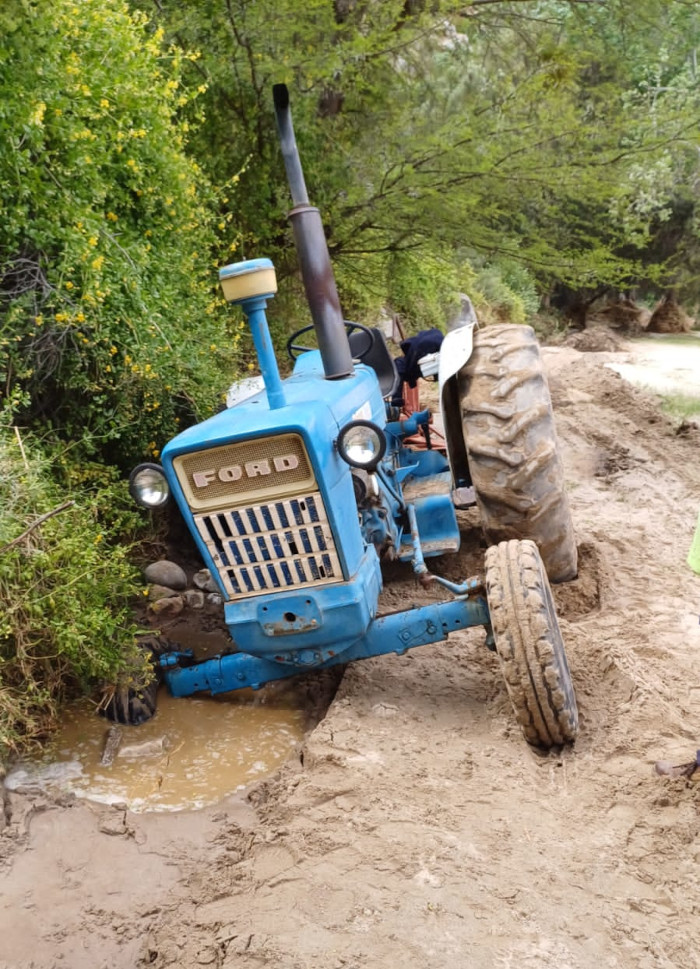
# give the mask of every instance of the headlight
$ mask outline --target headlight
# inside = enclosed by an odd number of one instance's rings
[[[129,479],[129,490],[132,497],[138,505],[147,508],[155,508],[163,506],[168,500],[170,493],[169,485],[162,469],[159,465],[148,463],[137,466],[132,472]]]
[[[346,425],[340,432],[336,444],[339,454],[350,466],[372,471],[376,468],[386,451],[386,437],[383,431],[376,425],[368,421],[360,420]]]

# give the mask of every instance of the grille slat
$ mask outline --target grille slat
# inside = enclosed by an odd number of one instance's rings
[[[262,504],[256,504],[194,516],[195,523],[218,568],[229,598],[238,598],[283,589],[290,589],[325,583],[343,577],[333,538],[320,494],[316,493]]]

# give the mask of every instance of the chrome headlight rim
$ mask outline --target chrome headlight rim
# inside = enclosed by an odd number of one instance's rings
[[[129,478],[129,492],[132,498],[140,507],[152,510],[164,507],[170,498],[170,487],[161,465],[150,462],[145,462],[136,466],[132,471]],[[148,501],[145,496],[152,493],[158,497]],[[144,482],[144,476],[150,476],[150,484]],[[161,484],[160,491],[156,486],[156,481]]]
[[[336,447],[341,458],[352,467],[371,472],[375,470],[386,453],[387,441],[384,431],[376,424],[367,420],[354,420],[345,425],[340,431],[336,443]],[[367,442],[373,442],[366,447],[370,455],[366,458],[359,458],[357,449],[361,444],[364,431]],[[351,449],[355,449],[353,454]]]

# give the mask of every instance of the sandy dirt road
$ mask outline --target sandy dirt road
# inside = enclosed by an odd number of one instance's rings
[[[700,785],[654,775],[655,760],[689,761],[700,746],[700,579],[684,564],[700,504],[700,429],[677,433],[653,399],[601,365],[613,355],[585,354],[563,346],[545,351],[580,551],[580,577],[554,592],[582,717],[576,748],[543,755],[526,746],[514,721],[495,656],[484,648],[481,630],[453,636],[448,643],[349,667],[330,711],[287,766],[248,795],[200,812],[139,816],[78,802],[11,794],[0,875],[0,968],[5,969],[120,969],[210,966],[219,969],[378,969],[390,966],[487,969],[694,969],[698,966],[697,927],[700,916]],[[483,555],[470,514],[463,516],[464,551],[441,565],[454,578],[478,572]],[[386,591],[396,602],[419,601],[421,594],[411,578],[397,578]]]

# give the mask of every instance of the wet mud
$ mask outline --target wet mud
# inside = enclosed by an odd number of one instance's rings
[[[581,717],[577,744],[544,755],[525,745],[510,706],[497,658],[485,648],[482,629],[454,634],[446,643],[349,665],[328,712],[275,772],[244,790],[199,811],[140,813],[59,796],[10,792],[0,848],[0,968],[5,969],[126,969],[210,966],[216,969],[378,969],[395,964],[411,969],[516,967],[520,969],[695,969],[700,849],[700,783],[655,772],[656,763],[691,763],[699,746],[700,579],[685,563],[700,505],[700,429],[690,426],[684,435],[661,413],[657,397],[631,386],[603,365],[614,353],[582,353],[566,346],[545,352],[579,554],[578,578],[553,587]],[[469,513],[460,513],[464,546],[453,561],[429,561],[457,580],[479,572],[484,557]],[[389,609],[439,594],[398,569],[384,591]]]

